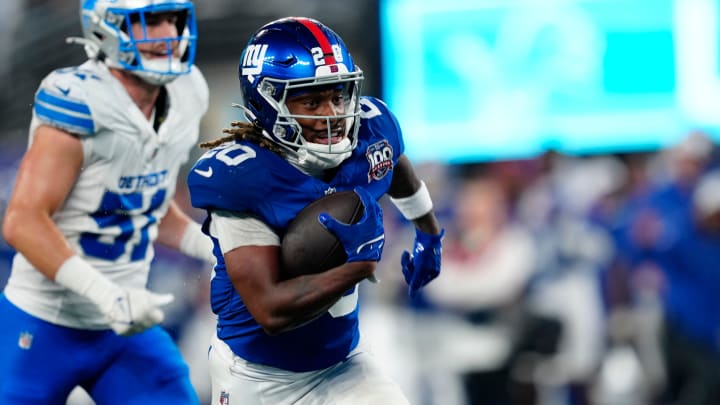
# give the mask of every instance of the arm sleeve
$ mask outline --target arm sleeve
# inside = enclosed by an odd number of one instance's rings
[[[257,245],[258,246],[280,246],[280,238],[269,226],[256,217],[246,214],[233,214],[222,212],[211,212],[210,233],[218,239],[222,253],[225,253],[241,246]]]

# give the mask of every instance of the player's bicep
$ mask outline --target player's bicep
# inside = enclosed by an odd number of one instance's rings
[[[16,178],[16,182],[9,208],[18,207],[41,210],[51,214],[55,212],[63,203],[77,179],[83,163],[83,149],[81,141],[76,137],[62,130],[48,126],[42,125],[36,129],[32,143],[22,161]]]
[[[278,280],[279,268],[279,254],[280,238],[265,223],[256,217],[250,215],[234,213],[227,213],[215,211],[211,213],[210,234],[218,240],[225,262],[228,274],[237,290],[244,296],[251,294],[260,293],[269,289]]]
[[[225,263],[228,274],[236,289],[247,303],[257,301],[248,298],[253,295],[261,295],[271,289],[278,282],[279,266],[279,246],[264,246],[250,245],[248,246],[240,246],[224,254]]]
[[[403,154],[399,157],[396,165],[393,169],[392,180],[388,193],[392,198],[402,198],[407,197],[415,193],[420,188],[421,183],[412,165],[407,156]]]
[[[265,246],[249,245],[238,247],[223,254],[227,273],[235,290],[239,295],[253,318],[266,330],[274,330],[275,316],[278,304],[275,295],[276,287],[279,277],[279,246]]]

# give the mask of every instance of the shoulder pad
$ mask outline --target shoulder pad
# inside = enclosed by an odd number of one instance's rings
[[[43,123],[82,136],[92,135],[94,131],[94,124],[91,111],[87,101],[87,95],[84,81],[88,78],[78,76],[79,71],[72,69],[61,69],[53,72],[44,79],[36,93],[33,109],[35,116]]]
[[[369,137],[373,136],[384,138],[391,144],[398,155],[404,153],[405,147],[401,128],[395,115],[382,100],[372,97],[367,96],[361,98],[361,112],[360,116],[364,123],[360,129],[361,133],[360,138],[364,136]]]
[[[207,151],[193,166],[188,175],[188,187],[190,188],[192,205],[197,208],[210,209],[218,209],[232,211],[243,211],[247,205],[251,206],[266,193],[268,181],[264,181],[269,175],[268,153],[273,153],[248,143],[228,143]]]

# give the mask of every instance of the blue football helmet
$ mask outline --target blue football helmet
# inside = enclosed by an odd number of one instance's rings
[[[81,0],[81,20],[84,38],[70,38],[68,41],[82,43],[90,59],[102,59],[109,66],[129,71],[151,84],[160,85],[170,82],[178,76],[189,72],[194,62],[197,38],[196,23],[193,3],[189,0]],[[154,14],[175,13],[178,36],[163,38],[147,38],[147,28]],[[175,42],[178,53],[168,52],[167,58],[145,58],[138,48],[138,43],[165,43],[165,49],[171,49]],[[136,38],[132,35],[131,25],[137,22],[142,25],[143,36]]]
[[[336,167],[351,154],[357,143],[360,108],[359,98],[363,72],[354,62],[343,40],[332,30],[316,20],[299,17],[289,17],[270,22],[262,27],[252,35],[241,55],[238,71],[243,102],[242,106],[247,119],[263,128],[264,136],[286,149],[289,160],[311,171]],[[327,88],[342,89],[345,106],[343,114],[328,116],[303,116],[291,114],[286,104],[288,97],[315,88]],[[296,119],[320,119],[328,121],[328,141],[332,137],[330,120],[345,119],[345,139],[338,143],[321,144],[308,142],[302,135],[302,130]]]

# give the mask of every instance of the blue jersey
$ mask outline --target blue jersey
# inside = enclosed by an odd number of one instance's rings
[[[251,214],[261,219],[282,238],[290,222],[309,203],[327,194],[362,186],[378,199],[387,192],[391,184],[393,169],[404,149],[400,128],[394,116],[380,100],[365,97],[361,99],[362,112],[357,146],[350,157],[341,164],[333,177],[326,181],[305,174],[279,155],[253,143],[245,141],[230,142],[208,151],[197,162],[189,174],[188,182],[193,206],[210,211],[225,211]],[[357,344],[359,337],[357,306],[340,316],[327,313],[308,324],[276,336],[269,336],[253,318],[229,279],[218,242],[214,239],[217,263],[211,285],[211,305],[218,318],[217,335],[231,347],[235,354],[249,361],[293,371],[305,371],[321,369],[342,361]],[[208,229],[207,220],[204,228]]]
[[[699,229],[688,216],[684,220],[668,226],[670,235],[666,244],[655,249],[652,256],[660,266],[666,279],[665,287],[662,292],[665,316],[674,328],[692,337],[696,341],[720,354],[720,344],[717,339],[720,332],[720,313],[716,310],[720,305],[720,273],[717,268],[720,261],[720,236]]]

